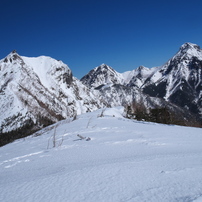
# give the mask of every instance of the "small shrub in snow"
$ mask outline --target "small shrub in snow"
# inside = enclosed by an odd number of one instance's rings
[[[55,125],[54,130],[54,131],[51,137],[49,138],[48,143],[47,149],[49,149],[50,141],[51,138],[52,140],[52,144],[53,146],[52,145],[53,148],[61,146],[63,142],[63,135],[61,140],[60,140],[56,138],[57,134],[56,131],[56,127],[57,129],[58,125]]]
[[[102,113],[97,116],[99,117],[104,117],[104,113],[106,109],[107,108],[103,108],[101,112]]]

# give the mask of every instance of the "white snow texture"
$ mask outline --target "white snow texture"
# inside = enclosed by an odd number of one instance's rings
[[[126,119],[121,115],[124,113],[122,107],[103,110],[98,110],[94,112],[83,114],[77,117],[77,120],[73,121],[67,119],[57,123],[42,130],[27,138],[21,139],[0,148],[0,201],[5,202],[54,202],[58,201],[63,202],[138,202],[148,201],[153,202],[169,202],[202,201],[202,129],[198,128],[184,127],[151,123],[141,122]],[[77,135],[84,137],[84,139],[79,138]],[[90,141],[86,141],[89,136]]]

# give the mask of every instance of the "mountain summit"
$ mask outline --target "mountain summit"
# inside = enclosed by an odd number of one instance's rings
[[[143,87],[143,92],[148,94],[151,96],[155,96],[163,98],[182,107],[184,107],[190,110],[195,113],[201,113],[201,109],[202,105],[201,101],[202,79],[202,51],[199,46],[189,43],[184,43],[181,47],[178,53],[172,58],[156,72],[152,76],[148,78]]]
[[[19,137],[25,136],[45,126],[66,118],[75,116],[77,114],[83,113],[94,110],[102,106],[93,91],[91,91],[78,80],[72,76],[72,72],[68,66],[61,61],[58,61],[52,58],[44,56],[30,58],[18,55],[14,50],[6,57],[0,61],[0,106],[1,104],[0,113],[0,135],[5,134],[6,139],[5,142],[14,136]]]
[[[122,75],[114,70],[113,68],[105,64],[103,64],[99,66],[90,71],[88,74],[81,78],[82,83],[88,87],[92,88],[97,88],[101,85],[116,84],[120,84],[124,83],[124,79]]]
[[[180,51],[184,53],[186,53],[192,51],[196,51],[201,52],[200,46],[196,45],[198,44],[188,43],[189,42],[185,43],[180,47]]]

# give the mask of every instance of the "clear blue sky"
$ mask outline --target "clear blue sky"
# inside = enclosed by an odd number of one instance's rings
[[[134,69],[141,65],[149,67],[158,66],[162,65],[176,53],[181,45],[186,42],[191,42],[202,46],[202,0],[139,0],[63,0],[52,1],[36,0],[31,1],[25,0],[4,0],[1,2],[0,23],[0,58],[2,59],[15,48],[20,55],[34,57],[42,55],[50,56],[56,59],[61,60],[69,66],[73,72],[73,75],[80,78],[86,74],[92,69],[100,64],[105,63],[113,67],[117,72],[122,72]]]

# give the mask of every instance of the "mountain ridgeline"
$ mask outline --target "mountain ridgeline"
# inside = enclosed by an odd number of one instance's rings
[[[86,75],[81,80],[87,87],[98,90],[102,96],[110,106],[119,105],[129,106],[128,112],[130,116],[138,119],[165,123],[195,126],[202,127],[202,51],[198,45],[190,43],[185,43],[180,48],[178,52],[166,63],[162,67],[147,68],[142,66],[132,71],[125,72],[121,74],[117,72],[110,67],[104,64],[92,70]],[[156,119],[162,112],[169,118],[165,122],[165,117]]]
[[[198,45],[190,43],[185,43],[180,48],[178,52],[166,63],[160,67],[148,68],[141,66],[136,69],[122,73],[118,73],[111,67],[105,64],[100,65],[92,70],[80,80],[74,77],[69,67],[61,61],[56,60],[52,58],[44,56],[33,58],[21,56],[15,51],[12,52],[6,57],[0,61],[0,102],[1,106],[0,111],[0,144],[1,146],[18,138],[24,137],[46,126],[54,123],[60,120],[75,117],[79,114],[89,112],[99,108],[123,105],[126,109],[126,115],[131,118],[142,120],[151,121],[169,124],[175,124],[202,127],[202,51]]]

